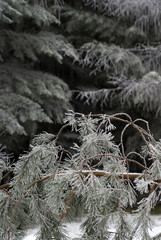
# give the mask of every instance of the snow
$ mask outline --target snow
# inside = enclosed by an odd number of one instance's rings
[[[65,225],[64,229],[67,231],[69,239],[72,239],[77,237],[81,237],[83,232],[82,231],[80,228],[80,224],[81,225],[83,221],[77,221],[73,222],[63,224]],[[38,233],[39,229],[40,228],[35,228],[33,229],[29,229],[27,230],[25,238],[22,240],[35,240],[36,238],[36,234]]]
[[[35,240],[36,239],[36,235],[39,230],[39,228],[36,228],[32,229],[28,229],[26,233],[26,235],[23,240]]]
[[[157,234],[161,232],[161,215],[155,215],[157,216],[153,216],[154,220],[156,224],[155,228],[154,226],[152,230],[149,230],[150,236],[153,237],[157,235]]]
[[[83,223],[84,219],[81,221],[77,221],[65,223],[65,230],[67,231],[69,239],[73,239],[79,237],[81,237],[83,233],[82,229],[80,229],[81,224]],[[161,232],[161,215],[154,215],[153,217],[156,224],[156,226],[151,230],[149,230],[150,236],[153,237],[157,235],[157,234]],[[36,240],[36,235],[39,230],[39,228],[35,228],[33,229],[28,229],[26,233],[26,237],[22,240]],[[114,231],[114,229],[110,229],[110,231]]]
[[[75,221],[77,222],[66,223],[65,226],[66,226],[65,229],[68,233],[68,237],[71,239],[78,237],[81,237],[83,233],[82,229],[80,229],[80,227],[83,221]]]

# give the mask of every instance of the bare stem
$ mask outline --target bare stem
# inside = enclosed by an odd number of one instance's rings
[[[60,219],[59,223],[61,223],[62,220],[66,214],[69,208],[71,202],[74,195],[74,193],[77,187],[75,186],[73,189],[67,204],[65,209],[61,216],[60,215]]]

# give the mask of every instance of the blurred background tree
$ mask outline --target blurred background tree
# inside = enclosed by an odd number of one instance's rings
[[[7,145],[8,150],[16,152],[22,151],[27,148],[30,140],[36,133],[39,123],[61,123],[65,111],[72,107],[70,103],[71,94],[68,85],[57,75],[56,62],[61,65],[65,56],[73,61],[78,59],[78,55],[73,46],[65,39],[61,33],[57,31],[60,25],[60,19],[59,15],[61,2],[57,1],[27,1],[21,0],[15,1],[10,0],[8,1],[0,1],[0,8],[1,30],[0,43],[1,47],[0,53],[1,57],[0,72],[1,95],[0,104],[0,112],[1,116],[0,120],[1,138],[1,142]],[[51,67],[52,72],[46,70],[44,66],[44,62]]]
[[[0,38],[0,82],[1,86],[0,115],[1,143],[7,146],[8,150],[17,154],[28,149],[29,143],[35,134],[44,131],[55,132],[62,121],[65,112],[69,109],[85,113],[104,113],[127,112],[134,118],[143,118],[149,121],[152,131],[158,140],[161,135],[160,125],[161,105],[161,71],[160,66],[161,56],[160,51],[161,29],[160,25],[161,11],[161,4],[159,0],[123,0],[76,0],[37,0],[33,1],[17,0],[0,0],[0,6],[1,33]],[[138,151],[138,141],[142,141],[138,135],[130,129],[126,132],[125,143],[125,150],[128,152],[133,150]],[[63,138],[64,144],[67,145],[70,138],[75,138],[70,133],[66,133]],[[118,129],[122,130],[122,126],[118,125]]]

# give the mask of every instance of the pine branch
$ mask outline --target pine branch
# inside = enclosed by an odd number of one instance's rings
[[[52,177],[50,176],[46,176],[46,177],[39,179],[30,184],[25,190],[22,194],[21,197],[20,197],[15,205],[15,206],[12,212],[9,224],[8,235],[8,240],[10,240],[11,225],[12,225],[13,218],[15,214],[16,210],[22,199],[24,197],[27,192],[33,185],[46,180]]]
[[[112,215],[118,216],[120,220],[120,224],[116,227],[116,235],[123,237],[136,235],[140,228],[145,232],[150,223],[150,211],[156,205],[160,195],[159,191],[161,181],[160,177],[161,167],[159,155],[161,155],[160,142],[156,142],[151,135],[147,121],[139,119],[133,121],[131,117],[125,113],[111,115],[92,114],[86,115],[70,111],[66,114],[65,123],[56,136],[51,134],[44,133],[35,137],[31,146],[31,152],[25,155],[15,164],[14,177],[11,183],[0,186],[0,191],[9,187],[11,193],[9,202],[14,199],[15,204],[9,217],[8,240],[11,238],[11,229],[15,227],[13,219],[17,219],[21,207],[25,202],[30,215],[34,214],[29,212],[34,208],[35,210],[34,216],[41,218],[42,235],[46,232],[48,227],[48,221],[54,221],[56,228],[50,233],[50,237],[61,234],[58,229],[59,225],[65,217],[72,214],[73,209],[77,203],[81,204],[83,211],[89,214],[89,217],[85,223],[87,236],[93,237],[94,231],[99,237],[102,233],[104,237],[109,233],[105,230],[111,222]],[[130,125],[137,130],[144,142],[145,146],[144,152],[135,154],[144,160],[144,165],[137,161],[128,157],[132,152],[125,155],[123,143],[123,134]],[[73,153],[57,145],[57,141],[63,130],[69,127],[79,135],[79,145],[75,144],[73,148]],[[122,151],[113,141],[113,137],[110,131],[115,129],[112,124],[112,120],[119,121],[125,123],[121,137]],[[141,200],[138,204],[138,208],[129,223],[127,220],[129,217],[125,210],[128,206],[132,206],[137,203],[136,194],[136,190],[141,194],[146,193],[146,197]],[[130,173],[126,162],[132,162],[136,165],[143,168],[142,173]],[[146,167],[145,158],[153,160],[150,167]],[[141,128],[136,123],[141,122],[145,123],[146,129]],[[67,153],[63,163],[61,164],[63,153]],[[4,201],[8,195],[2,196]],[[96,168],[101,165],[103,170]],[[142,223],[142,218],[145,223],[144,227]],[[131,228],[134,220],[136,222]],[[127,230],[125,235],[124,229]],[[93,162],[94,159],[97,163]]]
[[[116,17],[122,20],[129,21],[133,22],[135,26],[138,26],[141,30],[148,31],[152,25],[152,27],[156,36],[158,33],[160,24],[159,24],[161,12],[161,8],[160,1],[158,0],[152,0],[154,1],[148,0],[147,1],[141,0],[142,1],[136,0],[113,0],[115,1],[107,0],[94,0],[96,1],[90,0],[82,0],[88,5],[90,5],[95,9],[99,11],[105,15],[106,14],[109,16]]]

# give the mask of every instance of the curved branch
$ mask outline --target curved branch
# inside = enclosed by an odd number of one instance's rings
[[[93,156],[92,156],[83,160],[83,162],[90,160],[97,157],[105,156],[109,157],[107,156],[111,157],[120,158],[120,159],[135,163],[136,164],[145,169],[148,170],[148,168],[135,160],[127,158],[122,156],[111,154],[98,154]]]

